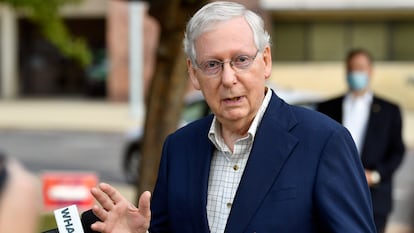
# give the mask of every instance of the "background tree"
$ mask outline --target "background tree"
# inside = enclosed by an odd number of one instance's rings
[[[33,22],[37,25],[44,36],[48,40],[61,51],[63,55],[70,57],[79,62],[83,66],[88,65],[91,61],[92,55],[85,41],[81,38],[76,38],[71,36],[64,23],[63,20],[59,14],[59,8],[65,4],[77,4],[83,1],[81,0],[0,0],[0,4],[8,4],[18,11],[24,14]]]
[[[183,105],[183,99],[188,86],[185,59],[182,49],[182,42],[185,25],[190,16],[201,6],[204,1],[200,0],[154,0],[150,2],[150,14],[157,19],[161,27],[161,32],[156,64],[155,73],[152,81],[148,98],[144,135],[142,147],[142,158],[139,169],[139,180],[137,185],[138,193],[145,190],[150,190],[152,191],[156,180],[163,142],[167,135],[176,130],[179,120]]]

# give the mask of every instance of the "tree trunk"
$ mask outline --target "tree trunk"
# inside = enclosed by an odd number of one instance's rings
[[[183,105],[183,100],[187,86],[187,78],[185,58],[182,48],[182,42],[185,26],[189,16],[191,15],[199,8],[203,1],[192,0],[172,0],[166,1],[160,0],[150,1],[150,9],[149,13],[157,19],[161,27],[161,33],[157,56],[155,72],[150,89],[147,106],[144,135],[142,147],[142,157],[139,169],[139,180],[137,186],[138,194],[146,190],[152,191],[156,182],[163,143],[168,134],[176,130],[178,125]]]

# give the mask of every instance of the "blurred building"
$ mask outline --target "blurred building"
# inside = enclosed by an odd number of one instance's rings
[[[0,97],[5,98],[25,97],[38,96],[78,96],[87,92],[97,91],[98,88],[91,86],[88,91],[88,85],[93,85],[93,77],[88,77],[86,70],[78,65],[72,60],[65,57],[41,35],[37,27],[22,14],[17,13],[13,9],[6,5],[0,3],[0,88]],[[106,46],[105,32],[106,30],[107,0],[88,0],[79,5],[65,6],[61,11],[65,23],[70,31],[73,35],[86,38],[88,44],[93,52],[95,64],[104,58]]]
[[[259,0],[261,8],[267,13],[266,18],[270,25],[273,42],[274,73],[271,79],[278,85],[295,88],[312,89],[326,95],[332,95],[344,89],[343,76],[343,60],[347,50],[354,47],[364,47],[372,52],[376,60],[376,81],[374,87],[404,105],[414,108],[414,103],[408,103],[406,99],[414,99],[414,42],[414,1],[406,0]],[[128,90],[127,68],[116,72],[118,77],[107,78],[112,69],[121,69],[109,65],[111,59],[128,67],[128,56],[119,54],[128,50],[128,35],[126,9],[110,2],[129,2],[118,0],[85,0],[80,6],[67,6],[61,11],[70,30],[75,35],[85,37],[93,51],[95,59],[93,65],[87,69],[80,68],[64,57],[42,37],[35,26],[23,16],[18,15],[4,5],[0,5],[0,97],[5,98],[40,96],[74,96],[91,97],[96,96],[105,97],[111,94],[113,100],[126,100],[125,94]],[[115,51],[117,57],[108,51],[112,45],[116,45]],[[118,27],[112,27],[117,20]]]
[[[313,89],[327,95],[333,95],[345,89],[343,60],[348,50],[355,47],[362,47],[371,51],[376,61],[375,68],[374,88],[384,95],[414,110],[414,101],[408,101],[409,99],[414,100],[414,1],[410,0],[318,0],[261,0],[261,4],[264,9],[271,12],[272,28],[274,71],[273,80],[281,85]]]

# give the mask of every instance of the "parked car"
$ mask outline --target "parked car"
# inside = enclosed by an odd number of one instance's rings
[[[127,138],[127,142],[123,154],[123,169],[126,180],[128,183],[135,184],[139,178],[138,169],[141,159],[141,151],[143,132],[143,128],[139,128],[132,131],[128,133]],[[193,121],[201,118],[210,114],[210,110],[202,95],[200,91],[194,91],[187,95],[184,101],[184,108],[182,113],[180,122],[178,127],[181,127]]]

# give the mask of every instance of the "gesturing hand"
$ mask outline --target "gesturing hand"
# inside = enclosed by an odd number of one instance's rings
[[[106,183],[102,183],[96,188],[92,188],[91,191],[92,194],[101,206],[93,205],[93,212],[101,220],[91,225],[91,228],[96,231],[104,233],[144,233],[148,230],[151,218],[150,205],[150,199],[151,195],[149,191],[144,192],[140,197],[139,201],[138,208],[131,203],[124,197],[113,187]]]

